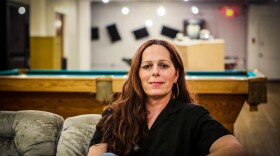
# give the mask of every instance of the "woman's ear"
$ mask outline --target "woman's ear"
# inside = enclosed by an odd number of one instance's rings
[[[179,75],[179,70],[176,70],[175,74],[174,83],[178,83],[177,82]]]

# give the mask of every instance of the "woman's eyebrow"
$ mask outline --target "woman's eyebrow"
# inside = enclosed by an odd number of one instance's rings
[[[151,63],[153,61],[142,61],[141,64],[146,63]]]
[[[172,62],[170,60],[166,60],[162,59],[163,60],[159,60],[156,62],[170,62],[168,63]],[[150,63],[154,61],[146,60],[148,61],[143,61],[140,63]]]
[[[159,62],[172,62],[169,60],[159,60]]]

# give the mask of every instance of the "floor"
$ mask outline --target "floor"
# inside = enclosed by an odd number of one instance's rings
[[[258,107],[258,111],[254,112],[250,112],[248,104],[245,104],[242,109],[235,124],[235,135],[236,137],[246,150],[249,156],[280,156],[280,102],[279,104],[280,98],[280,82],[268,82],[268,103],[259,105]]]

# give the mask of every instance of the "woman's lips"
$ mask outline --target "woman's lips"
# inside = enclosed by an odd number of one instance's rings
[[[164,83],[162,82],[149,82],[150,85],[154,87],[157,87],[162,85]]]

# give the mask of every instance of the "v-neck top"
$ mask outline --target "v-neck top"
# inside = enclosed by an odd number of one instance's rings
[[[166,107],[162,111],[158,116],[149,131],[149,137],[145,139],[141,152],[133,155],[158,156],[171,156],[182,155],[186,156],[190,155],[192,156],[207,155],[212,144],[219,138],[231,133],[213,118],[210,115],[206,108],[202,106],[197,104],[187,103],[182,103],[176,100],[170,100]],[[91,141],[91,145],[100,143],[102,139],[102,133],[99,131],[97,129]]]

